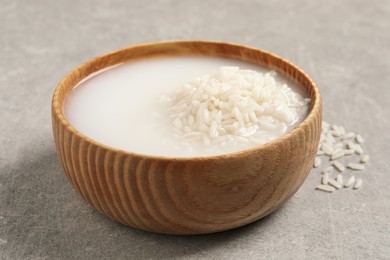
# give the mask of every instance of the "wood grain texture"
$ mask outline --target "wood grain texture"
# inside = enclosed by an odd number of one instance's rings
[[[58,155],[66,175],[71,183],[84,199],[103,214],[118,222],[140,229],[167,234],[197,234],[217,232],[241,226],[256,221],[277,209],[299,189],[312,167],[320,137],[322,117],[322,107],[320,95],[313,81],[300,69],[283,59],[272,54],[253,48],[225,43],[197,41],[178,41],[146,44],[122,49],[94,59],[83,64],[68,74],[60,83],[54,93],[52,104],[52,120],[54,137]],[[184,55],[186,54],[224,56],[261,64],[276,70],[297,82],[311,98],[311,111],[307,118],[290,133],[266,145],[240,152],[226,155],[201,158],[169,158],[140,155],[115,149],[96,142],[81,134],[68,123],[63,113],[63,106],[68,94],[82,79],[99,70],[119,63],[148,56],[167,55]]]

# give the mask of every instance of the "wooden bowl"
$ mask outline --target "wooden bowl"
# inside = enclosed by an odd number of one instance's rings
[[[55,91],[52,102],[52,120],[55,143],[58,155],[68,179],[81,196],[101,213],[118,222],[136,228],[160,233],[175,234],[197,234],[217,232],[238,227],[255,221],[269,214],[278,208],[296,192],[304,181],[312,167],[318,146],[321,129],[322,106],[320,94],[314,82],[299,68],[276,55],[257,49],[228,43],[197,41],[178,41],[146,44],[126,48],[92,59],[70,72],[59,84]],[[265,65],[296,81],[311,98],[310,112],[306,119],[291,132],[270,143],[251,149],[226,155],[194,158],[170,158],[142,155],[116,149],[97,142],[78,132],[65,118],[63,110],[64,103],[69,93],[79,82],[92,73],[110,66],[130,60],[149,56],[164,55],[181,55],[191,54],[228,57]]]

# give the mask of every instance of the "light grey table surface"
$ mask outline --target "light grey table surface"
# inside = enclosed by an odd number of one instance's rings
[[[0,0],[0,255],[0,259],[98,259],[102,258],[123,259],[354,259],[390,259],[390,175],[389,170],[390,128],[390,1],[338,1],[275,1],[209,1],[205,0],[191,1],[170,0],[148,1],[78,1]],[[313,170],[299,191],[281,208],[269,217],[244,227],[216,234],[197,236],[168,236],[139,231],[110,221],[82,200],[68,182],[57,159],[52,136],[50,111],[51,97],[56,85],[67,72],[88,59],[109,51],[139,43],[173,39],[197,39],[226,41],[258,47],[275,53],[293,62],[305,70],[318,83],[323,99],[325,120],[362,134],[366,139],[363,149],[371,155],[371,162],[364,173],[360,173],[364,180],[364,187],[359,191],[345,190],[330,194],[313,190],[320,180],[319,170]]]

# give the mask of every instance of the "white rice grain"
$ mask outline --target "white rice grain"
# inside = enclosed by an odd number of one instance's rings
[[[329,125],[330,127],[329,123],[325,122],[326,121],[322,121],[322,129],[329,129]]]
[[[256,115],[254,111],[251,111],[249,114],[249,116],[250,118],[253,123],[257,123],[257,119]]]
[[[350,163],[346,166],[349,168],[353,170],[359,171],[364,170],[365,166],[361,164],[354,163]]]
[[[335,180],[330,178],[328,181],[328,184],[332,186],[337,189],[340,189],[342,187],[340,183]]]
[[[326,140],[327,142],[332,144],[336,142],[335,138],[330,134],[327,134],[326,136]]]
[[[365,155],[361,155],[360,160],[361,163],[368,163],[370,158],[368,154],[363,154]]]
[[[350,132],[346,134],[341,137],[344,141],[345,140],[355,138],[355,133],[351,132]]]
[[[314,166],[313,164],[314,168],[318,168],[321,164],[321,159],[318,157],[316,157],[314,162]]]
[[[210,112],[206,107],[203,111],[203,114],[204,122],[208,125],[212,124],[211,123]]]
[[[317,153],[317,155],[323,155],[326,153],[324,151],[320,150],[318,150]]]
[[[201,135],[203,135],[199,132],[191,132],[189,133],[188,133],[184,135],[183,134],[183,139],[188,140],[197,140],[201,139]]]
[[[325,185],[321,184],[317,186],[316,189],[319,190],[327,192],[331,192],[330,193],[336,190],[335,189],[335,188],[331,186],[327,185]]]
[[[356,142],[360,144],[361,144],[365,141],[364,140],[361,135],[357,134],[359,135],[356,135]]]
[[[234,107],[232,111],[233,114],[236,118],[240,124],[241,126],[245,126],[245,125],[242,115],[240,111],[237,107]]]
[[[355,150],[353,149],[347,149],[342,151],[345,153],[343,154],[347,155],[351,155],[355,153]]]
[[[214,138],[218,136],[217,126],[217,122],[216,121],[212,121],[212,122],[209,135]]]
[[[329,192],[334,192],[336,189],[331,186],[322,184],[318,185],[316,188],[316,190],[319,190]]]
[[[362,187],[363,181],[361,178],[358,178],[356,181],[354,187],[353,185],[353,189],[358,189]]]
[[[329,178],[329,173],[327,172],[325,173],[324,174],[322,178],[322,184],[324,184],[324,185],[328,184]]]
[[[330,145],[326,143],[323,143],[321,147],[322,151],[325,151],[323,152],[327,155],[331,155],[333,152],[333,147]]]
[[[359,144],[358,144],[356,145],[355,146],[355,150],[356,154],[360,154],[359,155],[363,154],[363,150]]]
[[[344,165],[342,164],[338,161],[333,161],[332,165],[340,172],[343,172],[345,169]]]
[[[340,137],[341,135],[339,131],[335,130],[332,130],[328,132],[334,137]]]
[[[329,167],[324,168],[322,171],[323,174],[332,172],[334,168],[333,166],[329,166]]]
[[[338,174],[336,178],[336,180],[342,187],[343,183],[343,178],[341,174]]]
[[[344,187],[347,188],[351,186],[355,183],[356,179],[355,176],[351,176],[351,178],[350,176],[346,182],[345,181]]]
[[[339,150],[341,151],[337,151],[333,153],[332,152],[331,159],[332,160],[336,160],[341,158],[345,156],[343,155],[345,155],[343,151]]]
[[[333,154],[331,155],[336,154],[343,151],[344,150],[340,148],[342,147],[336,147],[336,146],[335,144],[334,149],[332,153]]]
[[[349,141],[348,140],[347,147],[349,149],[355,150],[355,144],[353,142]]]

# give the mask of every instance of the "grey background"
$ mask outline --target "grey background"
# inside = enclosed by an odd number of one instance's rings
[[[322,1],[242,1],[238,0],[220,1],[197,0],[121,1],[78,1],[0,0],[0,216],[0,259],[72,259],[120,258],[139,259],[330,259],[390,259],[390,205],[389,142],[390,123],[388,117],[390,110],[390,1],[340,0]],[[364,173],[359,173],[365,181],[362,190],[343,190],[331,195],[314,190],[320,179],[319,170],[313,170],[301,189],[279,210],[267,218],[238,229],[216,234],[197,236],[171,236],[148,233],[123,226],[108,220],[83,201],[68,183],[56,157],[51,130],[50,105],[52,94],[57,84],[67,72],[86,60],[106,52],[138,43],[173,39],[197,39],[226,41],[249,45],[271,51],[295,63],[306,71],[317,83],[323,96],[324,108],[324,119],[362,134],[367,140],[363,147],[371,156],[371,162]]]

